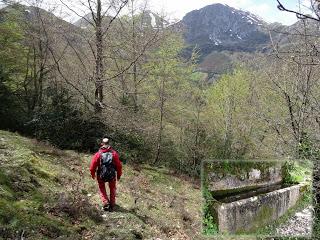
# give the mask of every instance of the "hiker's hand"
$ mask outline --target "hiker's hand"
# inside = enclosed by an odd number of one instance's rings
[[[91,175],[92,179],[95,179],[95,176],[93,175]]]
[[[117,179],[117,181],[120,181],[120,176],[118,176]]]

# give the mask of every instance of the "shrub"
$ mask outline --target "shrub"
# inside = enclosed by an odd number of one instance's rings
[[[205,202],[203,208],[203,221],[202,219],[203,227],[203,233],[207,235],[213,235],[218,233],[218,227],[216,222],[210,211],[210,204],[212,200],[213,199],[211,194],[206,185],[206,183],[204,183],[203,190],[203,195]]]

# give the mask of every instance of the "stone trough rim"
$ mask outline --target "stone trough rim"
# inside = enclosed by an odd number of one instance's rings
[[[277,193],[282,193],[290,190],[291,189],[299,188],[304,187],[308,185],[307,183],[301,183],[297,184],[294,184],[294,185],[283,188],[266,193],[260,194],[259,195],[234,201],[229,203],[224,203],[218,200],[215,199],[211,200],[221,207],[223,210],[224,206],[229,205],[229,206],[237,204],[239,206],[243,205],[248,203],[248,201],[254,202],[260,200],[258,199],[264,197],[268,196],[277,195]]]

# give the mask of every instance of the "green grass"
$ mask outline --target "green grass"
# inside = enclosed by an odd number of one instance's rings
[[[16,134],[0,131],[1,145],[0,154],[2,160],[0,170],[0,226],[3,238],[13,238],[24,232],[24,236],[31,239],[48,238],[71,234],[74,230],[72,223],[46,213],[45,204],[54,206],[53,199],[57,192],[62,190],[63,186],[56,183],[61,171],[57,165],[45,158],[41,158],[37,153],[32,150],[33,142]]]
[[[28,239],[51,239],[59,237],[61,239],[149,239],[153,237],[164,238],[186,239],[190,238],[201,239],[201,208],[199,204],[201,197],[200,187],[186,178],[174,176],[168,169],[151,167],[143,164],[139,169],[124,164],[123,176],[117,186],[117,197],[118,211],[100,216],[105,212],[99,211],[101,204],[96,181],[91,179],[88,168],[92,155],[78,153],[73,151],[62,151],[42,142],[22,137],[17,134],[0,130],[0,239],[13,239],[18,238],[22,235]]]

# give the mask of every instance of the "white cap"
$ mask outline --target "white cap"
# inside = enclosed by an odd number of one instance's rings
[[[109,142],[109,139],[107,138],[103,138],[102,140],[102,144],[103,143],[105,144]]]

